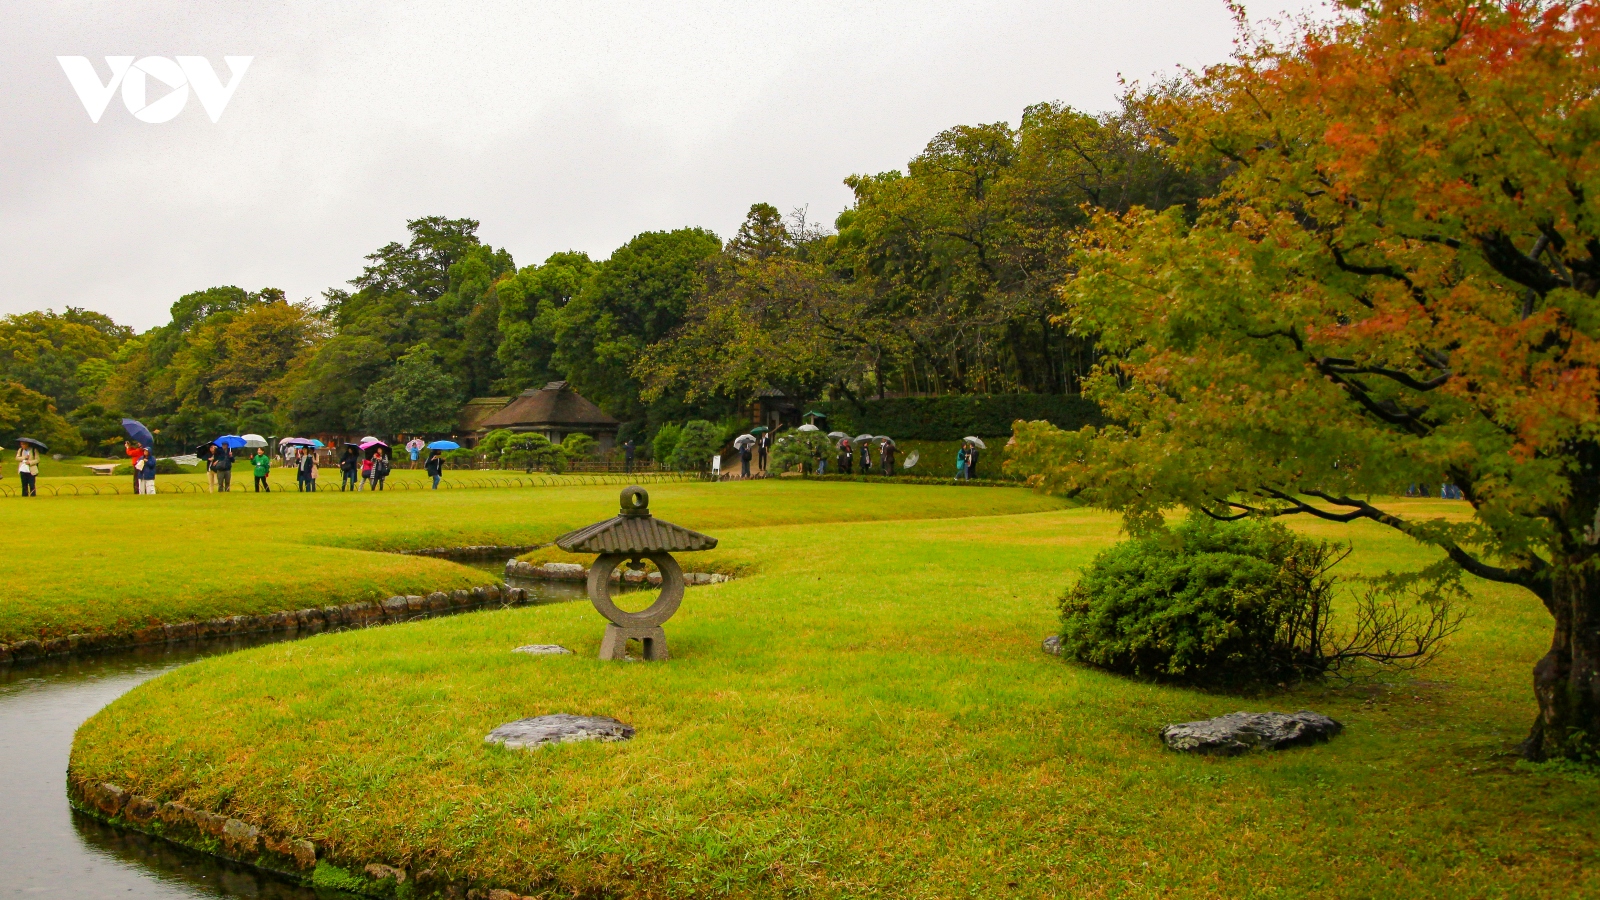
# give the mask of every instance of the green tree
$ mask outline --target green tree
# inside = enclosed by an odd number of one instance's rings
[[[687,228],[669,232],[650,232],[635,237],[597,268],[578,294],[564,308],[557,324],[553,368],[564,373],[575,389],[624,422],[646,419],[647,411],[631,368],[644,350],[681,323],[691,295],[701,286],[701,264],[721,250],[718,237],[703,229]]]
[[[497,352],[504,379],[496,389],[514,393],[555,380],[564,380],[564,375],[552,367],[559,318],[565,308],[582,289],[595,270],[595,264],[584,252],[555,252],[541,264],[527,267],[497,283],[499,344]]]
[[[709,468],[711,457],[717,454],[722,446],[721,429],[713,423],[705,420],[691,420],[683,426],[678,440],[675,444],[668,462],[672,468],[680,470],[704,470]]]
[[[365,428],[379,435],[448,433],[454,429],[462,400],[459,383],[439,367],[430,348],[425,344],[419,344],[407,352],[398,362],[390,374],[367,389],[362,409],[362,421]]]
[[[391,363],[390,349],[373,337],[341,333],[327,340],[308,361],[287,393],[287,408],[290,430],[306,433],[347,433],[359,430],[366,391],[383,378]]]
[[[52,452],[73,454],[81,450],[81,439],[76,429],[57,412],[49,397],[11,381],[0,381],[0,446],[14,446],[17,438],[25,436],[40,440],[50,446]]]

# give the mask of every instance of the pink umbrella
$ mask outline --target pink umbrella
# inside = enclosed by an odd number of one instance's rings
[[[369,438],[359,444],[360,449],[365,450],[375,446],[389,447],[387,443],[375,438]]]

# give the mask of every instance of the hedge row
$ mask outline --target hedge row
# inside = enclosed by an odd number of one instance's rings
[[[1015,420],[1045,420],[1064,430],[1077,430],[1086,425],[1100,426],[1105,420],[1094,401],[1078,395],[1004,394],[1000,395],[959,395],[865,400],[854,404],[845,400],[827,401],[810,407],[829,416],[828,428],[855,433],[887,434],[898,440],[950,441],[973,435],[985,438],[1010,437]]]

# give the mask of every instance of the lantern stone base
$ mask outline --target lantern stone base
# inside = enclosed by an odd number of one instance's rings
[[[663,629],[659,626],[620,626],[614,623],[608,623],[599,652],[599,659],[604,660],[623,660],[627,658],[626,649],[626,640],[635,639],[640,641],[644,659],[651,661],[665,660],[669,658],[666,640]]]

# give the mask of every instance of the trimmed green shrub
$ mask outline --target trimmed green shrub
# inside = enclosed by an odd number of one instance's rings
[[[973,435],[985,438],[1010,436],[1015,420],[1044,420],[1064,430],[1074,431],[1086,425],[1100,426],[1105,420],[1094,401],[1078,395],[1004,394],[1000,395],[958,395],[865,400],[854,404],[841,400],[823,402],[812,407],[828,415],[828,428],[852,433],[886,434],[898,440],[950,441]]]
[[[1415,579],[1392,579],[1353,599],[1353,626],[1347,634],[1335,635],[1332,604],[1338,580],[1330,572],[1349,552],[1345,546],[1299,536],[1277,523],[1251,519],[1224,524],[1197,515],[1173,530],[1121,543],[1101,553],[1062,600],[1061,655],[1122,674],[1208,685],[1294,681],[1323,675],[1357,661],[1416,667],[1430,660],[1461,621],[1451,610],[1452,585],[1440,583],[1418,590]]]

